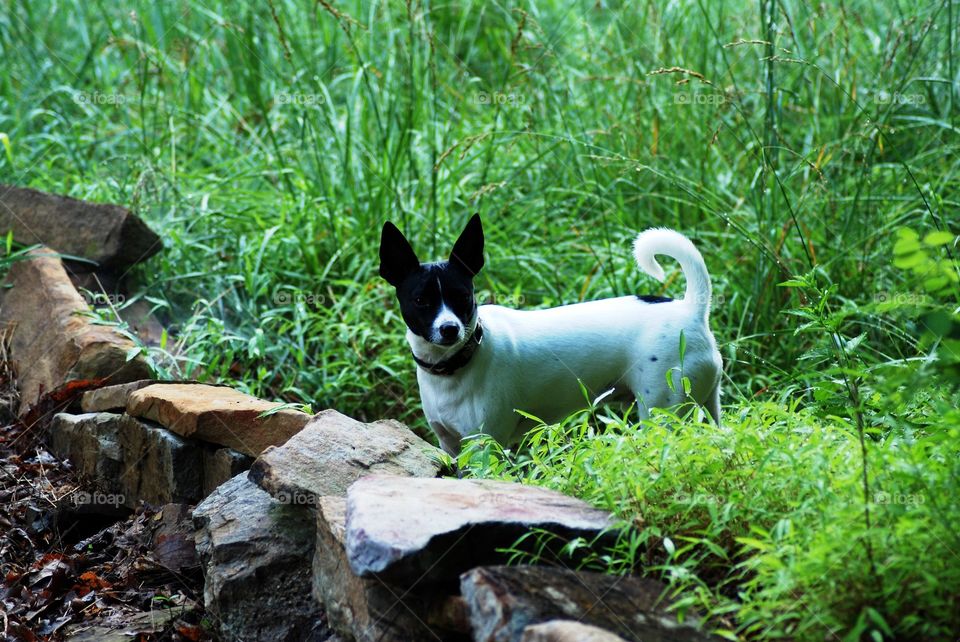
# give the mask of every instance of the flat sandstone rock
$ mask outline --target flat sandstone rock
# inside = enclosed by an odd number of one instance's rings
[[[345,495],[349,486],[361,476],[372,473],[435,478],[439,471],[440,451],[417,436],[401,423],[391,420],[362,423],[331,409],[319,413],[299,432],[280,447],[268,447],[254,463],[250,473],[250,479],[283,503],[314,505],[319,496]]]
[[[572,538],[583,537],[591,541],[610,531],[614,525],[611,515],[580,500],[544,488],[489,480],[428,479],[382,476],[363,477],[351,486],[347,494],[346,546],[351,568],[360,577],[375,576],[401,585],[416,582],[444,582],[477,565],[503,562],[507,556],[497,550],[513,546],[517,539],[537,528],[556,535],[552,543],[560,546]],[[529,545],[537,546],[536,538],[530,538]]]
[[[230,388],[200,384],[155,384],[135,391],[129,395],[126,410],[129,415],[154,421],[183,437],[189,437],[232,448],[242,453],[256,457],[267,447],[281,445],[305,426],[310,419],[310,415],[297,411],[285,409],[263,417],[259,415],[280,405],[250,396]]]
[[[127,383],[107,386],[84,392],[81,398],[81,406],[84,413],[94,412],[123,411],[126,407],[129,395],[133,392],[147,386],[158,382],[152,379],[144,379]]]

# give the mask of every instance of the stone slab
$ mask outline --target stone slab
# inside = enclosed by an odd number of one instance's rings
[[[426,477],[435,477],[440,469],[440,451],[417,436],[401,423],[391,420],[363,423],[332,410],[326,410],[317,414],[305,427],[282,446],[268,448],[255,460],[250,473],[251,480],[282,502],[313,505],[318,496],[345,495],[349,486],[361,476],[374,473]]]
[[[256,398],[227,387],[190,383],[160,383],[130,393],[126,410],[129,415],[154,421],[183,437],[189,437],[232,448],[242,453],[256,457],[267,447],[281,445],[305,426],[311,416],[295,410],[284,409],[265,416],[260,415],[281,405]]]
[[[577,499],[544,488],[489,480],[428,479],[387,476],[367,476],[354,483],[347,492],[346,546],[351,568],[361,577],[375,576],[402,585],[418,582],[438,582],[449,581],[473,566],[503,562],[506,556],[497,549],[510,548],[522,536],[536,529],[556,535],[554,543],[560,545],[578,536],[590,541],[611,534],[614,524],[610,515]]]

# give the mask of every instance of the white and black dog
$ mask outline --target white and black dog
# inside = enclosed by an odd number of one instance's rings
[[[395,287],[416,365],[423,410],[445,451],[457,455],[462,438],[482,432],[506,446],[514,443],[534,424],[515,411],[519,409],[550,423],[586,406],[581,383],[591,395],[610,401],[635,402],[643,419],[651,408],[672,406],[692,400],[703,406],[715,422],[720,420],[719,391],[722,361],[708,324],[711,290],[709,275],[701,255],[688,238],[670,229],[650,229],[638,235],[633,248],[638,267],[661,282],[665,272],[653,257],[661,253],[679,261],[687,283],[683,300],[644,296],[628,296],[524,312],[496,305],[477,306],[472,282],[483,266],[484,237],[479,215],[473,215],[458,239],[447,261],[421,264],[412,247],[397,227],[388,222],[383,225],[380,250],[380,275]],[[684,392],[683,376],[690,382],[689,399]]]

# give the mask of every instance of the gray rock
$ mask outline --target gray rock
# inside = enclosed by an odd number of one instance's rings
[[[76,415],[65,413],[58,413],[53,419],[50,429],[51,450],[58,456],[71,461],[77,474],[88,484],[108,493],[120,493],[123,461],[119,435],[120,415],[109,413],[91,413]]]
[[[475,568],[461,576],[461,592],[468,606],[474,642],[520,642],[531,625],[558,619],[574,620],[612,632],[631,642],[704,642],[712,639],[690,623],[680,623],[666,609],[661,597],[665,591],[665,585],[654,580],[634,577],[621,577],[549,567],[529,566]]]
[[[196,553],[196,548],[192,518],[192,507],[184,504],[168,504],[163,506],[159,514],[154,517],[155,522],[159,516],[159,522],[151,540],[151,552],[154,559],[162,566],[176,573],[188,573],[196,569],[199,563]]]
[[[224,640],[321,640],[326,638],[325,628],[321,624],[321,611],[311,596],[311,566],[316,538],[314,516],[301,508],[282,505],[251,482],[245,473],[235,477],[217,489],[193,511],[197,549],[205,574],[204,601]]]
[[[120,443],[123,454],[123,472],[121,476],[122,489],[127,505],[134,507],[139,500],[156,505],[171,503],[196,503],[202,496],[203,455],[201,447],[196,443],[183,439],[159,426],[123,414],[119,420]]]
[[[203,495],[207,496],[218,487],[235,476],[248,470],[253,462],[253,458],[230,448],[221,448],[211,449],[206,447],[203,451]]]
[[[78,422],[83,415],[75,415],[67,413],[59,413],[53,416],[50,426],[50,449],[52,453],[61,459],[70,459],[70,452],[74,442]],[[90,413],[94,415],[97,413]]]
[[[378,580],[357,577],[350,569],[345,549],[346,499],[338,496],[317,498],[317,542],[313,565],[313,596],[324,606],[330,626],[339,633],[358,642],[406,642],[414,640],[458,639],[470,634],[465,605],[454,596],[448,597],[434,586],[422,592],[416,587],[399,587]],[[448,592],[457,591],[454,585]]]
[[[81,406],[84,412],[123,411],[126,407],[129,395],[134,391],[155,383],[154,379],[145,379],[127,383],[107,386],[85,392],[81,399]]]
[[[349,488],[347,499],[346,546],[351,569],[362,577],[374,576],[403,585],[419,582],[447,582],[473,566],[503,562],[507,557],[496,550],[513,546],[517,539],[535,529],[555,534],[554,543],[561,545],[575,536],[593,540],[614,526],[611,515],[576,499],[544,488],[487,480],[428,479],[378,476],[361,478]]]
[[[401,423],[390,420],[362,423],[333,410],[325,410],[318,414],[298,433],[281,446],[267,448],[254,463],[250,472],[251,479],[281,502],[312,505],[319,496],[345,495],[350,484],[363,475],[375,473],[408,476],[435,477],[439,470],[439,450],[421,439]]]
[[[572,620],[554,620],[542,624],[532,625],[525,628],[521,638],[521,642],[626,642],[623,638],[608,631]]]

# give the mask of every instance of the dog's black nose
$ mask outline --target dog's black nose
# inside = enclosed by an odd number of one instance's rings
[[[443,323],[439,328],[440,335],[443,340],[450,341],[455,340],[459,335],[459,328],[457,324],[453,323]]]

